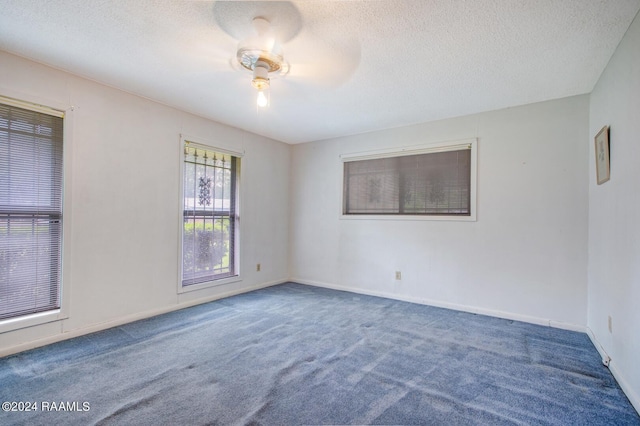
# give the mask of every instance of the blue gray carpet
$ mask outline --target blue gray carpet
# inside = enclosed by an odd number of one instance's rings
[[[166,424],[253,424],[276,425],[319,424],[402,424],[447,425],[465,424],[640,425],[640,419],[585,334],[426,306],[289,283],[144,320],[0,359],[0,401],[23,401],[36,404],[38,412],[0,411],[0,424],[83,424],[161,425]]]

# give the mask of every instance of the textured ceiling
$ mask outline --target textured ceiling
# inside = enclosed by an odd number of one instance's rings
[[[640,0],[443,0],[243,2],[175,0],[0,0],[0,49],[242,129],[289,143],[298,143],[435,120],[590,92],[640,7]],[[239,71],[229,64],[240,38],[252,35],[251,19],[257,15],[269,18],[283,43],[285,58],[291,65],[290,74],[272,80],[270,107],[257,111],[250,73]]]

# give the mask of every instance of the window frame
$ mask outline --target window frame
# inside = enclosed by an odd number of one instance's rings
[[[208,140],[183,134],[184,135],[180,135],[179,152],[180,167],[179,168],[179,195],[178,202],[179,208],[178,239],[178,264],[177,293],[181,294],[232,283],[242,281],[240,269],[240,228],[241,188],[241,171],[244,153],[219,143],[212,143]],[[235,173],[235,216],[234,221],[235,225],[234,232],[234,253],[233,258],[235,275],[230,276],[187,285],[183,285],[183,259],[184,253],[183,240],[184,218],[184,185],[185,163],[185,144],[187,143],[192,146],[233,156],[237,158]]]
[[[339,219],[344,220],[392,220],[401,221],[405,220],[440,221],[460,221],[464,222],[477,221],[477,137],[459,140],[442,142],[368,151],[343,154],[340,155],[340,186]],[[441,214],[437,215],[413,214],[344,214],[344,187],[345,169],[344,164],[348,162],[379,159],[459,150],[470,146],[470,215],[453,215]]]
[[[59,278],[60,308],[37,313],[24,315],[0,320],[0,334],[22,329],[65,320],[69,318],[71,294],[71,278],[68,266],[71,255],[71,239],[72,229],[71,188],[72,160],[73,156],[72,147],[74,113],[75,107],[53,100],[30,95],[20,92],[3,89],[0,99],[0,103],[41,113],[62,117],[63,121],[63,153],[62,180],[61,184],[62,190],[62,213],[63,221],[61,239],[60,271]]]

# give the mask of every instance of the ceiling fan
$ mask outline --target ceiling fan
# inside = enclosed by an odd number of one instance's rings
[[[235,39],[239,40],[235,54],[229,61],[232,69],[251,76],[251,85],[258,90],[257,103],[260,107],[269,106],[271,79],[285,77],[286,84],[300,91],[315,87],[336,87],[346,81],[356,69],[360,59],[359,44],[342,39],[319,20],[312,20],[313,30],[309,31],[304,28],[302,14],[291,1],[244,1],[240,2],[220,1],[214,5],[214,15],[220,28]]]
[[[263,107],[268,106],[268,99],[264,92],[270,88],[270,77],[273,77],[287,74],[289,70],[289,65],[284,59],[284,55],[282,47],[271,30],[269,21],[263,17],[255,17],[252,22],[257,34],[244,40],[239,43],[236,55],[237,63],[246,70],[252,72],[253,78],[251,82],[253,86],[258,90],[257,105]]]

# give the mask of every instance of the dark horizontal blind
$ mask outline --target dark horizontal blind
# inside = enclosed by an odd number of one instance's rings
[[[60,284],[62,228],[62,169],[63,147],[63,118],[0,103],[0,319],[21,316],[60,308]]]
[[[384,215],[453,215],[468,216],[472,213],[470,208],[471,176],[471,149],[466,149],[354,161],[344,162],[343,214],[367,214]]]

